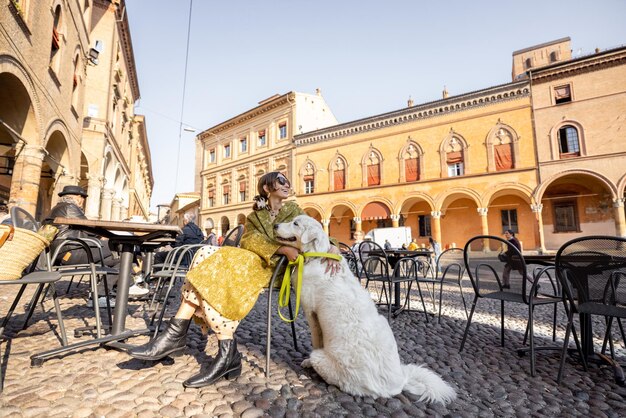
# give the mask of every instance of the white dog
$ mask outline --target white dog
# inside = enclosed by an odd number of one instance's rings
[[[405,390],[420,396],[424,400],[446,403],[456,398],[455,390],[438,375],[423,366],[401,363],[393,333],[386,319],[378,313],[377,309],[369,294],[350,271],[346,261],[342,259],[340,271],[332,276],[326,272],[326,265],[321,258],[306,258],[302,282],[301,303],[311,330],[313,350],[309,358],[303,361],[302,367],[312,367],[328,383],[338,386],[342,391],[355,395],[377,397],[391,397]],[[304,252],[329,252],[330,242],[317,220],[302,214],[289,223],[282,223],[275,226],[277,239]]]

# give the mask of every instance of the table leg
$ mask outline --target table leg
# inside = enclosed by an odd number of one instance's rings
[[[132,264],[134,252],[134,244],[122,244],[122,249],[119,276],[117,286],[116,305],[114,309],[114,319],[111,334],[116,335],[123,333],[125,330],[125,322],[127,314],[128,292],[130,285],[130,280]]]

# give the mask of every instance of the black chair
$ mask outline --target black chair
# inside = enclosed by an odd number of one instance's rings
[[[500,337],[502,346],[504,346],[504,314],[505,302],[524,304],[528,306],[529,312],[527,331],[529,338],[530,363],[531,375],[535,376],[535,351],[542,350],[554,350],[556,347],[535,347],[533,322],[534,310],[536,306],[554,304],[562,301],[561,295],[538,294],[538,281],[533,280],[527,273],[527,267],[523,257],[519,250],[500,237],[484,235],[480,235],[469,240],[464,247],[464,263],[475,293],[459,352],[462,351],[467,337],[478,299],[482,298],[500,301],[501,329]],[[510,289],[504,289],[502,276],[508,263],[513,266],[510,277]],[[509,247],[513,255],[510,259],[505,262],[500,260],[498,255]],[[526,350],[518,350],[521,355]]]
[[[396,315],[403,310],[411,311],[410,306],[410,291],[414,282],[417,287],[426,321],[428,322],[428,316],[421,288],[420,283],[432,283],[433,279],[422,276],[420,269],[420,263],[414,257],[404,257],[396,261],[392,274],[388,278],[389,295],[393,294],[392,287],[402,283],[406,283],[405,290],[405,300],[403,306],[393,314]],[[388,320],[391,320],[392,304],[388,303]],[[371,256],[368,261],[373,258]]]
[[[372,241],[364,241],[359,244],[358,250],[358,254],[361,264],[361,276],[366,280],[365,289],[368,289],[370,282],[381,283],[381,288],[377,303],[381,303],[383,294],[385,294],[386,304],[390,303],[390,295],[388,295],[384,284],[389,281],[389,274],[393,271],[386,253],[381,246]],[[366,262],[370,257],[373,261]]]
[[[442,292],[443,282],[447,280],[452,280],[458,285],[466,316],[468,317],[466,302],[463,293],[462,284],[462,280],[465,269],[463,253],[463,249],[459,248],[449,248],[440,254],[436,261],[436,265],[434,267],[435,281],[439,283],[440,287],[439,298],[439,303],[438,322],[440,323],[441,316],[442,296]]]
[[[581,338],[582,348],[579,352],[585,370],[587,370],[587,357],[596,354],[603,361],[613,366],[617,383],[624,385],[624,375],[619,364],[615,361],[613,348],[611,351],[612,359],[604,355],[607,339],[612,343],[611,330],[613,319],[626,318],[626,238],[607,236],[589,236],[569,241],[560,248],[556,256],[556,270],[571,308],[568,313],[568,321],[557,381],[561,382],[570,333],[574,328],[573,317],[576,312],[580,315]],[[604,316],[606,324],[605,342],[602,353],[594,353],[592,323],[592,315]],[[623,326],[618,322],[624,339]]]
[[[44,252],[25,269],[22,277],[14,280],[6,280],[0,281],[0,286],[5,285],[21,285],[21,286],[10,307],[0,327],[0,340],[1,340],[7,325],[28,285],[37,285],[37,288],[28,306],[28,310],[22,330],[26,328],[28,321],[32,315],[45,286],[50,285],[51,293],[53,300],[59,328],[62,346],[68,346],[67,338],[62,313],[58,299],[55,283],[62,278],[58,272],[51,271],[50,259],[47,248]],[[11,220],[14,227],[27,229],[36,232],[39,226],[35,219],[26,211],[18,207],[13,207],[11,210]],[[37,265],[40,258],[46,266],[46,270],[36,270]]]
[[[342,255],[347,262],[351,272],[355,275],[355,277],[359,278],[360,271],[359,267],[359,263],[356,255],[352,249],[349,245],[341,242],[339,242],[339,249]]]
[[[275,284],[278,279],[282,279],[282,276],[288,264],[287,256],[281,255],[278,261],[267,289],[266,290],[268,294],[267,301],[267,317],[266,340],[266,355],[265,372],[266,378],[270,378],[271,337],[272,321],[272,295],[276,288]],[[294,348],[296,351],[298,350],[296,333],[295,328],[295,322],[291,303],[292,299],[289,300],[289,312],[291,321],[290,323]]]
[[[221,246],[239,247],[241,239],[243,235],[244,231],[244,225],[240,224],[229,231],[224,238],[223,242],[222,242]]]

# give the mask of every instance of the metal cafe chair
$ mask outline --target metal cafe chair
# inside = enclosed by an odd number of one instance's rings
[[[438,321],[440,324],[442,301],[442,292],[443,282],[448,279],[455,281],[458,285],[466,316],[468,317],[466,302],[463,293],[462,284],[462,280],[465,270],[463,254],[463,249],[459,248],[449,248],[440,254],[436,261],[436,264],[434,268],[435,281],[439,283],[440,288],[439,297],[439,304]]]
[[[37,285],[37,288],[28,306],[29,307],[23,329],[26,328],[29,319],[32,315],[45,286],[50,285],[59,328],[62,346],[67,346],[68,343],[61,309],[58,300],[55,283],[61,279],[61,275],[57,272],[52,271],[48,250],[46,248],[24,271],[22,277],[12,280],[1,280],[0,285],[21,285],[21,286],[0,326],[0,338],[1,340],[8,323],[24,293],[28,285]],[[21,208],[14,206],[11,210],[11,220],[14,227],[27,229],[34,232],[38,230],[39,224],[28,212]],[[36,270],[38,262],[42,257],[46,266],[46,270]]]
[[[381,246],[372,241],[364,241],[359,244],[358,251],[358,256],[361,263],[361,272],[366,281],[365,286],[367,290],[371,281],[382,284],[380,293],[378,297],[378,303],[381,304],[383,293],[385,296],[386,304],[390,303],[390,295],[387,295],[387,291],[384,285],[388,280],[388,276],[393,269],[390,266],[389,260],[385,251]],[[371,258],[371,261],[366,261]]]
[[[420,276],[420,264],[414,257],[404,257],[397,260],[392,273],[388,278],[389,294],[392,294],[392,287],[398,283],[405,283],[406,287],[405,291],[406,293],[404,305],[394,314],[396,315],[402,310],[410,311],[410,293],[413,283],[415,283],[417,287],[426,320],[428,322],[428,316],[421,288],[420,283],[431,283],[433,282],[432,278]],[[392,307],[392,303],[388,303],[388,320],[391,320]]]
[[[557,347],[535,347],[534,334],[534,323],[533,319],[535,307],[543,305],[556,304],[562,301],[562,297],[558,295],[551,296],[538,293],[538,281],[531,279],[527,272],[527,267],[523,257],[519,250],[500,237],[485,235],[472,237],[464,246],[464,263],[475,293],[459,351],[463,350],[468,334],[474,312],[479,299],[489,299],[500,301],[501,330],[500,334],[501,346],[504,346],[504,324],[505,302],[524,304],[528,306],[529,312],[527,328],[529,337],[530,365],[531,375],[535,376],[535,351],[542,350],[553,350]],[[504,288],[503,275],[506,265],[512,263],[510,288]],[[498,256],[501,250],[509,247],[513,255],[509,260],[502,262]],[[521,354],[526,350],[517,350]]]
[[[611,359],[602,353],[595,353],[593,344],[592,315],[605,317],[606,328],[604,341],[612,341],[611,328],[614,318],[618,320],[626,318],[626,238],[610,236],[589,236],[572,240],[562,245],[556,256],[556,267],[557,275],[562,285],[570,307],[557,382],[561,383],[570,334],[574,329],[573,315],[578,312],[580,318],[581,348],[579,352],[585,371],[587,371],[587,360],[595,359],[613,366],[616,382],[621,385],[625,384],[624,374],[619,364],[615,361],[613,349]],[[621,326],[622,338],[625,337]]]
[[[244,225],[240,224],[229,231],[224,238],[222,245],[223,246],[239,247],[241,239],[243,235],[244,231]]]
[[[359,278],[359,269],[358,260],[356,255],[348,244],[339,242],[339,247],[341,254],[347,262],[351,272],[355,275],[355,277]]]

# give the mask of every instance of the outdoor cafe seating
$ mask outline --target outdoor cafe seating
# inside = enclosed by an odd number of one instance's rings
[[[612,326],[616,321],[621,332],[622,341],[626,341],[626,337],[620,319],[626,319],[626,238],[602,236],[589,236],[572,240],[563,245],[556,254],[556,267],[558,276],[562,283],[567,300],[571,308],[568,313],[568,320],[557,381],[561,383],[570,335],[574,326],[574,314],[579,314],[582,350],[579,354],[585,371],[589,361],[600,361],[613,367],[617,384],[624,385],[625,381],[623,371],[615,359],[612,331]],[[604,343],[600,353],[594,352],[592,321],[592,316],[605,317]],[[610,358],[605,354],[608,341],[611,354]]]
[[[498,257],[509,245],[506,240],[499,237],[486,235],[481,235],[471,238],[464,247],[464,264],[474,290],[474,296],[459,352],[463,351],[469,333],[470,327],[477,303],[481,299],[490,299],[500,302],[500,318],[501,322],[500,343],[504,348],[505,334],[505,303],[525,304],[529,307],[529,313],[526,334],[529,340],[530,362],[531,375],[535,376],[535,352],[539,350],[554,350],[558,347],[536,347],[534,333],[534,311],[537,306],[555,305],[561,303],[563,297],[555,291],[553,295],[546,289],[539,293],[539,282],[528,273],[527,265],[520,251],[516,247],[511,246],[515,263],[510,273],[510,288],[505,288],[503,276],[506,264],[511,261],[504,261]]]

